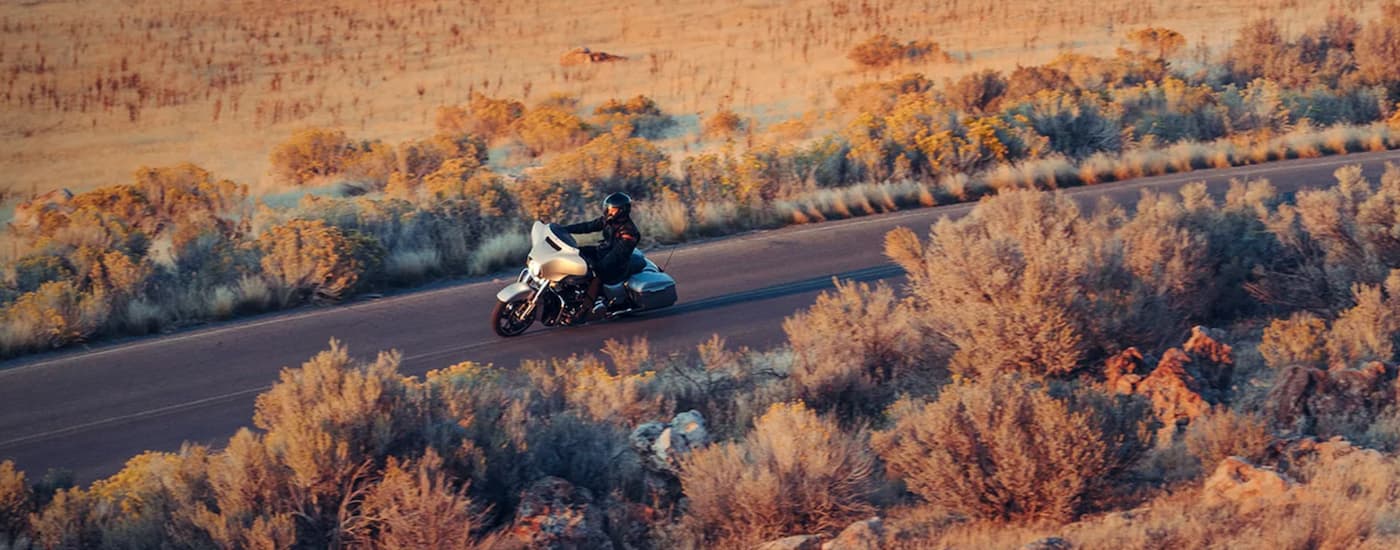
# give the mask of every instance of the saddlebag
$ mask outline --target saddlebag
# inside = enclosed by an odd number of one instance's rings
[[[653,271],[645,271],[631,276],[626,283],[627,292],[631,301],[639,310],[648,310],[667,307],[677,302],[677,296],[674,279],[665,273]]]

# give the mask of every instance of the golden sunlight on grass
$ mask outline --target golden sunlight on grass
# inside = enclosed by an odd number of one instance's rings
[[[592,0],[509,2],[418,0],[388,4],[363,0],[316,6],[249,0],[230,10],[225,2],[202,0],[174,4],[97,1],[9,3],[0,8],[0,54],[6,80],[0,88],[0,125],[10,146],[0,159],[7,190],[25,195],[63,186],[78,191],[125,180],[135,167],[194,162],[243,184],[267,183],[269,150],[296,129],[313,126],[340,128],[355,138],[396,141],[428,133],[438,106],[463,104],[473,92],[536,101],[558,91],[579,97],[586,107],[613,97],[651,96],[667,111],[695,117],[688,128],[728,107],[764,127],[828,105],[833,89],[917,71],[939,80],[986,68],[1008,69],[1043,63],[1065,49],[1106,56],[1125,43],[1127,30],[1150,24],[1181,30],[1187,43],[1179,57],[1186,63],[1221,45],[1251,17],[1276,16],[1286,32],[1295,32],[1337,9],[1365,21],[1377,10],[1375,2],[1302,3],[1291,0],[1224,0],[1181,6],[1177,2],[1116,0],[999,3],[800,0],[766,5],[730,0],[698,4],[669,0],[632,4]],[[920,53],[933,41],[943,55],[904,55],[899,63],[862,71],[847,53],[879,34]],[[580,45],[629,58],[620,63],[561,65],[560,55]]]

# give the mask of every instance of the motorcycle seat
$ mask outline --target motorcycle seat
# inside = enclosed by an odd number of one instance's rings
[[[645,257],[641,252],[634,250],[632,253],[628,263],[627,276],[635,275],[644,271],[646,267],[646,261]]]

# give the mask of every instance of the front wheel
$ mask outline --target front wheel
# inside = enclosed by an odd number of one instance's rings
[[[510,337],[517,336],[525,332],[534,321],[535,317],[535,312],[533,308],[529,308],[529,303],[527,299],[522,298],[504,302],[498,301],[491,315],[493,329],[500,337]]]

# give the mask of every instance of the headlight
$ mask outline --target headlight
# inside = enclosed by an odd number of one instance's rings
[[[540,264],[533,262],[528,263],[528,272],[532,277],[539,278]]]

